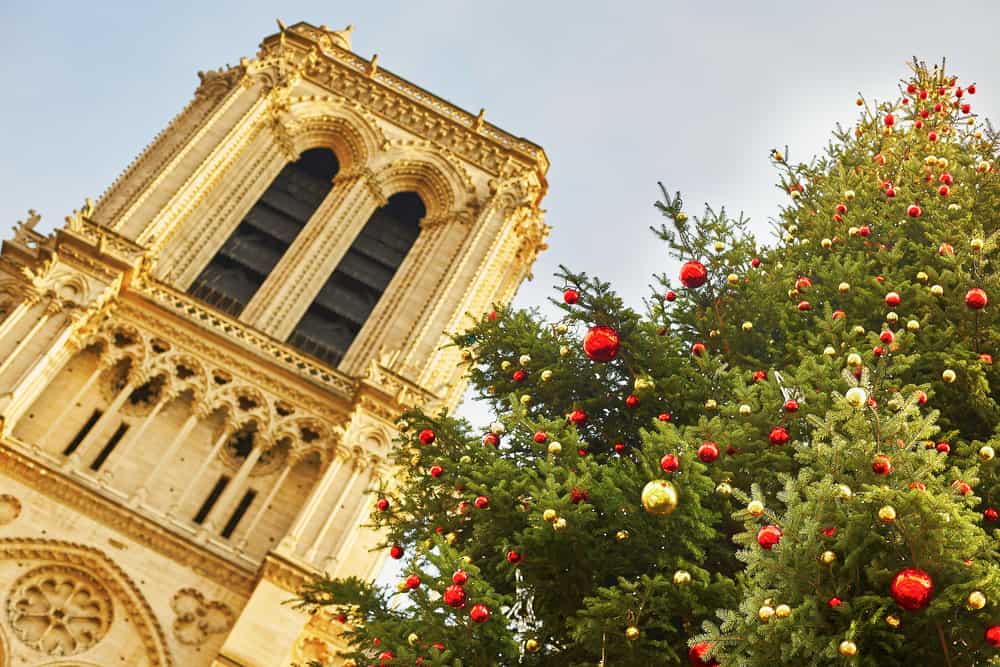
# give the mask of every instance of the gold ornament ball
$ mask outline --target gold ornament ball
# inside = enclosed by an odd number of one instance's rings
[[[838,645],[838,651],[842,657],[853,657],[857,655],[858,650],[857,646],[853,641],[845,640]]]
[[[492,423],[490,427],[491,432],[497,435],[503,435],[506,431],[505,425],[501,422],[497,421]]]
[[[798,226],[793,224],[788,227],[788,232],[792,234],[796,234],[799,230]]]
[[[721,482],[716,488],[716,492],[720,495],[724,497],[729,497],[732,493],[732,489],[731,485],[726,482]]]
[[[858,231],[859,231],[858,227],[854,226],[850,226],[848,230],[848,235],[851,236],[857,235]]]
[[[890,627],[894,629],[899,627],[901,623],[901,619],[894,614],[890,614],[885,617],[886,624]]]
[[[561,443],[557,442],[553,442],[548,445],[547,450],[549,454],[555,456],[561,454],[562,448]]]
[[[936,160],[938,168],[943,169],[947,169],[950,164],[948,158],[941,157]]]
[[[738,409],[740,416],[747,417],[752,414],[752,407],[748,404],[741,404]]]
[[[830,565],[834,563],[837,559],[835,552],[828,550],[821,553],[820,559],[823,564]]]
[[[746,321],[742,323],[741,328],[743,332],[748,333],[752,331],[753,329],[753,323],[749,321]]]
[[[967,598],[967,606],[973,610],[981,610],[986,606],[987,600],[985,595],[980,591],[972,591]]]
[[[546,368],[540,375],[541,380],[544,382],[550,381],[553,376],[553,371]]]
[[[779,604],[775,609],[775,615],[779,618],[788,618],[791,614],[791,609],[789,605],[785,604]]]
[[[405,581],[401,581],[397,583],[397,592],[401,593],[405,592],[409,589],[408,588]]]
[[[530,653],[535,653],[539,651],[540,645],[538,641],[534,639],[528,639],[525,643],[525,650]]]
[[[922,283],[925,283],[930,279],[927,273],[923,271],[919,271],[916,275],[917,280]]]
[[[860,325],[855,325],[852,329],[853,334],[858,337],[863,337],[865,334],[865,328]]]
[[[564,345],[560,347],[559,353],[561,357],[565,357],[568,356],[570,352],[570,348]]]
[[[897,313],[893,312],[890,312],[886,314],[886,320],[891,323],[895,323],[898,321],[899,317]]]
[[[856,368],[862,366],[862,357],[857,353],[850,353],[847,358],[847,365],[851,368]]]
[[[774,608],[768,605],[764,605],[759,608],[757,613],[758,619],[763,622],[767,622],[774,616],[775,612]]]
[[[853,190],[849,189],[844,192],[844,198],[849,201],[853,200],[855,197],[855,193]]]
[[[545,522],[550,523],[554,522],[558,517],[556,510],[550,508],[544,511],[542,517]]]
[[[457,540],[457,534],[453,532],[448,532],[445,537],[447,545],[453,545]]]
[[[832,346],[826,346],[824,349],[823,354],[826,356],[832,357],[836,355],[836,351],[834,347]]]
[[[946,383],[950,384],[955,382],[957,378],[955,371],[951,369],[947,369],[942,372],[942,380]]]
[[[560,532],[564,531],[567,528],[568,524],[565,518],[559,517],[552,523],[553,530]]]
[[[866,403],[868,399],[867,391],[861,387],[853,387],[845,393],[845,399],[850,406],[856,409],[862,408]]]
[[[708,411],[713,411],[718,408],[718,404],[716,400],[712,399],[708,399],[705,403],[704,407]]]
[[[884,523],[891,523],[895,521],[897,516],[896,510],[891,505],[885,505],[880,508],[878,512],[878,519]]]
[[[841,282],[838,286],[838,290],[841,294],[845,294],[849,292],[851,288],[850,284],[846,282]]]
[[[713,246],[715,252],[720,253],[724,251],[725,247],[724,243],[720,241],[716,241]]]
[[[798,297],[800,293],[798,289],[790,289],[787,294],[790,299],[794,299]]]
[[[939,297],[943,295],[944,291],[943,287],[939,283],[931,286],[930,290],[932,295],[936,297]]]
[[[512,367],[512,363],[508,360],[503,360],[501,363],[501,370],[506,371],[507,371]]]
[[[529,365],[532,360],[529,354],[524,354],[519,357],[519,362],[520,366],[525,367]]]
[[[849,499],[853,496],[853,492],[850,487],[845,484],[839,484],[838,487],[838,494],[840,498],[845,500]]]
[[[677,570],[673,576],[673,582],[675,585],[682,586],[689,584],[691,582],[692,578],[689,572],[685,570]]]
[[[709,338],[715,338],[719,337],[720,333],[721,332],[717,329],[713,329],[709,331]]]
[[[974,252],[981,252],[984,247],[984,240],[980,238],[975,238],[970,241],[970,246]]]
[[[657,516],[663,516],[671,514],[677,508],[678,500],[678,495],[674,486],[667,480],[653,480],[646,484],[641,493],[641,501],[644,508],[648,513]]]
[[[915,320],[909,320],[906,325],[907,330],[911,332],[911,333],[915,333],[919,331],[920,327],[919,321]]]
[[[739,284],[739,276],[735,274],[729,274],[727,277],[727,283],[731,286],[735,286]]]
[[[640,635],[640,632],[638,628],[634,626],[629,626],[625,632],[626,639],[630,641],[634,641],[638,639]]]
[[[639,393],[649,391],[655,389],[655,382],[651,378],[645,377],[638,377],[634,382],[633,388],[635,392]]]
[[[629,540],[630,535],[628,531],[623,529],[616,532],[616,540],[619,542],[625,542]]]
[[[568,332],[568,326],[564,323],[560,323],[556,325],[555,329],[558,334],[564,334]]]
[[[757,500],[751,500],[747,506],[747,510],[753,517],[758,517],[764,514],[765,508],[762,502]]]
[[[937,157],[933,155],[928,155],[924,160],[925,166],[935,166],[937,162]]]
[[[676,215],[675,220],[679,223],[684,223],[688,219],[688,215],[684,212],[680,212]]]
[[[829,238],[823,238],[821,241],[821,247],[825,249],[830,249],[832,246],[832,240]]]
[[[532,400],[532,396],[529,394],[525,394],[520,397],[520,401],[522,405],[528,405],[530,404]]]
[[[401,420],[397,423],[397,427],[400,432],[404,433],[408,431],[411,425],[405,420]]]
[[[463,361],[468,361],[472,359],[472,352],[466,349],[462,349],[460,356]]]
[[[995,451],[990,445],[986,445],[981,447],[978,453],[979,457],[982,462],[988,462],[992,460],[995,456]]]
[[[410,633],[407,638],[408,643],[412,646],[416,645],[419,640],[419,636],[415,633]]]

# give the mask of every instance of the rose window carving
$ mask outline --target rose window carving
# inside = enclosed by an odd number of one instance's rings
[[[8,621],[15,635],[28,646],[40,652],[55,656],[67,656],[82,652],[97,644],[108,632],[113,618],[113,604],[110,596],[102,585],[83,571],[61,566],[46,566],[26,572],[11,587],[8,597]]]

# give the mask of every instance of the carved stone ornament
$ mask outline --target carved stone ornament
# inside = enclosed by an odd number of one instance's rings
[[[0,526],[6,525],[11,523],[19,517],[21,512],[22,507],[20,501],[14,496],[7,494],[2,494],[0,497]]]
[[[171,607],[177,615],[173,625],[174,634],[178,641],[187,645],[202,645],[211,635],[222,633],[231,627],[234,615],[228,606],[218,601],[206,601],[201,592],[190,588],[178,590],[171,602]]]
[[[113,620],[113,603],[106,589],[95,579],[83,571],[65,566],[51,565],[30,570],[15,581],[8,594],[8,622],[15,636],[25,644],[36,651],[53,656],[67,656],[76,654],[95,646],[107,633]]]

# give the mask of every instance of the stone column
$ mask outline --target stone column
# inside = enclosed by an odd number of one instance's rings
[[[325,563],[324,571],[333,571],[341,565],[350,555],[360,535],[364,529],[362,524],[374,509],[368,495],[362,494],[358,503],[358,508],[351,520],[346,526],[347,532],[338,544],[332,545]],[[368,480],[369,484],[376,482],[383,477],[385,470],[376,464],[373,468]]]
[[[343,449],[338,449],[333,458],[326,467],[313,487],[307,500],[301,507],[286,536],[282,539],[277,548],[278,552],[288,556],[294,556],[305,529],[311,523],[321,501],[325,497],[343,466],[350,460],[350,455]]]
[[[54,300],[47,303],[42,314],[32,327],[27,334],[23,336],[11,352],[0,364],[0,375],[2,375],[10,366],[14,360],[18,358],[25,347],[31,342],[33,342],[33,338],[49,319],[52,315],[56,314],[62,310],[62,304]]]
[[[87,434],[83,440],[66,460],[66,466],[72,470],[78,470],[81,461],[100,436],[102,431],[118,417],[118,411],[134,390],[141,382],[139,378],[134,378],[126,382],[125,386],[121,389],[112,402]]]
[[[199,539],[204,540],[207,535],[216,531],[217,524],[222,523],[231,513],[246,491],[250,474],[252,470],[265,450],[262,444],[257,443],[253,447],[247,457],[241,465],[236,475],[227,486],[221,497],[208,514],[198,532]]]
[[[145,503],[151,486],[157,479],[163,470],[172,460],[190,432],[201,417],[197,404],[192,406],[192,412],[175,435],[165,451],[130,499],[132,506],[136,507]]]
[[[237,550],[241,553],[245,551],[250,538],[255,532],[258,525],[292,470],[298,464],[301,459],[299,454],[290,452],[288,458],[277,479],[272,486],[255,513],[250,523],[247,527],[237,545]]]
[[[340,514],[339,509],[341,505],[355,490],[357,483],[361,478],[367,467],[366,460],[357,456],[354,460],[354,465],[351,476],[338,496],[336,501],[331,505],[327,506],[327,516],[323,524],[305,555],[305,559],[310,563],[315,564],[321,547],[337,519],[344,521],[344,517]]]
[[[108,368],[99,361],[95,369],[84,383],[73,396],[68,404],[68,409],[72,409],[81,401],[83,397],[91,391],[103,372]],[[60,420],[53,420],[43,434],[36,443],[38,447],[43,448],[48,444],[50,438],[55,432],[65,428],[65,423]],[[13,424],[9,428],[9,432],[13,432]]]
[[[388,202],[369,169],[355,169],[335,176],[333,188],[296,238],[241,315],[241,320],[258,328],[280,340],[285,340],[291,333],[364,226],[376,210]]]
[[[38,302],[38,298],[25,298],[0,324],[0,340],[2,340],[13,330],[28,311]]]
[[[227,420],[223,427],[221,435],[217,438],[208,454],[202,462],[188,484],[183,490],[181,494],[170,506],[167,513],[168,516],[173,517],[183,508],[183,505],[192,491],[197,487],[198,482],[211,464],[218,456],[222,448],[232,435],[235,430],[234,425]]]

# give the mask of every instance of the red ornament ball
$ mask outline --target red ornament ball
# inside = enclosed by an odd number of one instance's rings
[[[996,647],[1000,647],[1000,625],[995,625],[987,628],[984,637],[986,642],[991,646]]]
[[[702,356],[706,350],[706,346],[701,342],[695,342],[692,346],[691,351],[692,355],[697,356]]]
[[[577,409],[568,414],[568,420],[575,425],[581,425],[587,422],[588,417],[587,413],[582,410]]]
[[[463,570],[460,569],[453,573],[452,580],[455,585],[462,586],[468,581],[468,574]]]
[[[811,304],[807,301],[804,300],[799,302],[797,306],[798,310],[803,312],[811,310]]]
[[[987,507],[983,512],[983,516],[986,521],[992,522],[996,522],[1000,514],[997,510],[991,507]]]
[[[716,659],[704,656],[712,646],[707,642],[701,642],[691,647],[688,652],[689,662],[692,667],[719,667],[719,663]]]
[[[752,374],[751,378],[752,382],[756,383],[766,381],[767,377],[766,371],[762,370],[757,370]]]
[[[774,525],[765,525],[759,529],[756,539],[759,545],[766,550],[770,550],[781,540],[782,533],[779,527]]]
[[[829,607],[833,608],[837,608],[843,604],[842,600],[838,597],[834,596],[829,599],[827,603]]]
[[[475,604],[470,611],[470,619],[476,623],[485,623],[489,618],[489,609],[483,604]]]
[[[544,444],[548,439],[547,433],[543,431],[539,431],[534,434],[533,438],[535,442],[540,444]]]
[[[572,289],[566,289],[563,294],[563,298],[565,303],[571,305],[576,304],[579,300],[580,295],[576,290]]]
[[[769,440],[772,445],[779,446],[786,444],[789,439],[789,433],[783,426],[776,426],[769,432]]]
[[[946,442],[939,442],[936,446],[936,451],[943,453],[947,455],[951,452],[950,444]]]
[[[965,298],[965,303],[967,307],[973,310],[980,310],[986,306],[988,302],[988,300],[986,292],[980,288],[973,288],[967,291]]]
[[[789,413],[796,413],[799,409],[799,403],[794,399],[788,399],[784,404],[784,410]]]
[[[680,274],[680,280],[683,285],[691,290],[700,287],[706,283],[708,278],[707,268],[701,263],[695,260],[689,260],[681,267]]]
[[[393,545],[390,549],[390,554],[391,558],[396,559],[396,560],[401,559],[404,553],[403,547],[399,545]]]
[[[663,412],[665,413],[660,413],[657,418],[659,421],[664,422],[670,422],[672,417],[670,413],[668,412]]]
[[[673,473],[679,469],[679,461],[678,457],[672,454],[665,454],[660,461],[660,467],[664,472]]]
[[[506,555],[506,559],[509,563],[513,564],[517,564],[521,562],[522,558],[521,554],[514,550],[509,550]]]
[[[922,213],[922,210],[920,206],[915,204],[911,204],[907,209],[907,216],[915,218],[920,217]]]
[[[432,444],[435,440],[436,436],[433,430],[429,429],[425,429],[420,432],[419,436],[419,440],[422,445],[427,445]]]
[[[939,182],[946,185],[952,185],[954,181],[952,174],[948,172],[943,172],[939,177]]]
[[[384,665],[395,659],[395,653],[389,650],[385,650],[379,656],[380,664]]]
[[[795,283],[795,288],[799,290],[805,290],[813,285],[813,284],[810,278],[805,276],[802,276],[797,279]]]
[[[405,585],[407,589],[412,590],[417,588],[420,586],[421,580],[418,575],[412,574],[407,577],[405,581]]]
[[[943,257],[946,256],[950,257],[954,255],[954,249],[952,245],[948,243],[942,243],[939,247],[938,254]]]
[[[890,584],[890,594],[897,605],[906,610],[918,610],[927,606],[933,593],[933,583],[929,574],[924,570],[917,568],[906,568],[896,573]]]
[[[891,308],[897,308],[901,302],[901,296],[896,292],[889,292],[885,297],[885,304]]]
[[[911,490],[916,490],[920,492],[926,492],[926,485],[922,482],[918,481],[914,481],[909,484],[908,488]]]
[[[870,226],[866,225],[862,225],[858,230],[858,234],[863,237],[868,237],[871,232]]]
[[[677,297],[677,293],[672,290],[668,290],[665,295],[665,299],[670,302],[671,302],[675,301]]]
[[[872,463],[872,469],[876,474],[884,476],[890,474],[892,471],[892,465],[891,460],[887,455],[881,454],[875,456]]]
[[[512,374],[513,381],[519,383],[523,381],[527,377],[527,373],[523,370],[519,369]]]
[[[489,499],[485,496],[481,495],[477,496],[474,502],[475,506],[479,509],[486,509],[489,505]]]
[[[430,475],[435,478],[440,477],[443,473],[443,467],[439,465],[433,465],[429,470]]]
[[[972,84],[966,87],[968,88],[966,89],[969,94],[975,94],[976,92],[976,84]]]
[[[376,504],[377,509],[382,512],[388,511],[390,507],[390,501],[385,498],[380,498]]]
[[[698,458],[704,463],[712,463],[718,459],[720,452],[718,445],[711,441],[705,441],[698,449],[697,454]]]
[[[895,117],[891,114],[889,114],[884,117],[883,121],[886,126],[889,127],[893,126],[895,122]]]
[[[443,594],[443,600],[449,607],[458,608],[464,606],[467,597],[465,590],[461,585],[455,584],[447,587]]]
[[[611,361],[618,353],[620,346],[619,333],[612,327],[604,325],[597,325],[590,328],[584,338],[583,345],[584,351],[589,358],[594,361],[604,363]]]
[[[500,442],[500,437],[496,434],[491,432],[486,434],[483,438],[484,445],[492,446],[494,447],[498,446]]]
[[[633,408],[637,407],[640,403],[640,399],[633,394],[628,395],[625,400],[626,407]]]

